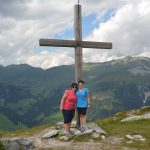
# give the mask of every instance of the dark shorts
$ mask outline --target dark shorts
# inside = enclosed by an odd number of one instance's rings
[[[78,114],[81,115],[86,115],[87,108],[77,108]]]
[[[64,120],[64,124],[72,123],[71,122],[74,116],[75,112],[75,110],[67,110],[63,109],[62,112]]]

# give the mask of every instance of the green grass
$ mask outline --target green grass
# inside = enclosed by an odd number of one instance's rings
[[[75,142],[86,142],[90,139],[90,135],[86,134],[87,135],[82,135],[74,137],[73,140]]]
[[[15,131],[11,132],[5,131],[0,131],[0,138],[1,136],[4,137],[11,137],[22,136],[26,137],[24,136],[31,136],[35,134],[36,133],[38,133],[45,129],[49,128],[50,127],[55,126],[55,124],[53,123],[49,123],[49,124],[38,126],[28,129],[22,129]]]
[[[3,130],[7,129],[8,130],[12,130],[17,128],[17,126],[15,126],[11,120],[4,115],[0,113],[0,129]]]
[[[124,142],[121,144],[124,146],[135,148],[142,149],[144,148],[144,150],[149,150],[150,146],[150,120],[142,120],[127,122],[120,122],[120,118],[122,118],[124,114],[125,113],[120,114],[119,118],[117,121],[115,118],[115,120],[111,117],[106,119],[100,120],[97,121],[97,124],[103,128],[108,134],[108,136],[113,136],[126,137],[124,136],[128,134],[133,135],[138,134],[143,136],[147,140],[144,142],[132,142],[134,143],[130,144],[125,143],[129,140],[125,139],[124,138]]]
[[[46,148],[41,148],[37,150],[65,150],[65,148],[50,148],[44,149]]]
[[[54,113],[49,117],[52,119],[61,119],[62,121],[63,117],[62,114],[59,110],[59,112]]]
[[[0,141],[0,150],[5,150],[5,149],[2,143]]]
[[[125,118],[128,117],[127,112],[128,111],[122,111],[124,112],[119,112],[114,115],[114,117],[117,119],[115,120],[120,120]]]
[[[56,112],[51,115],[47,117],[44,117],[43,121],[41,122],[43,123],[52,122],[56,123],[54,122],[58,122],[63,120],[63,116],[61,112],[59,111],[57,112]]]
[[[135,115],[142,115],[149,112],[150,114],[150,106],[147,106],[143,107],[136,112]]]
[[[73,142],[87,142],[91,139],[93,139],[93,142],[97,142],[102,140],[102,138],[100,137],[96,138],[92,138],[90,134],[84,134],[82,135],[81,135],[73,137]]]

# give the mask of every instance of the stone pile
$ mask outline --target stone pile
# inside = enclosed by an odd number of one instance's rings
[[[138,142],[142,141],[140,142],[145,142],[146,139],[144,137],[140,135],[126,135],[125,137],[130,141],[126,142],[129,144],[134,142],[135,141],[140,141]]]
[[[86,134],[90,135],[93,139],[102,138],[100,139],[105,139],[105,135],[108,134],[101,128],[96,124],[94,123],[87,123],[86,128],[85,126],[85,130],[86,131],[82,132],[76,128],[76,123],[74,120],[71,125],[71,127],[72,135],[70,137],[66,136],[63,128],[63,122],[61,122],[57,123],[56,129],[54,130],[52,130],[42,136],[43,139],[55,138],[55,137],[57,138],[58,136],[60,141],[61,140],[67,141],[73,138],[74,137],[82,135],[86,135]]]
[[[20,137],[22,138],[1,138],[0,141],[4,146],[5,149],[8,150],[22,150],[20,149],[25,150],[32,150],[33,146],[32,140],[28,138],[24,138]]]

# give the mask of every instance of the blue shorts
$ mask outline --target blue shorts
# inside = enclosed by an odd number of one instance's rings
[[[63,109],[62,112],[64,120],[64,124],[66,124],[71,123],[71,122],[74,117],[75,112],[75,108],[74,110],[67,110]]]

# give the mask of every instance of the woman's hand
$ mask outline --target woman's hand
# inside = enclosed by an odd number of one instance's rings
[[[62,103],[60,106],[60,110],[62,110],[63,106],[62,108]]]
[[[90,94],[88,92],[87,96],[88,104],[88,108],[90,108]]]

